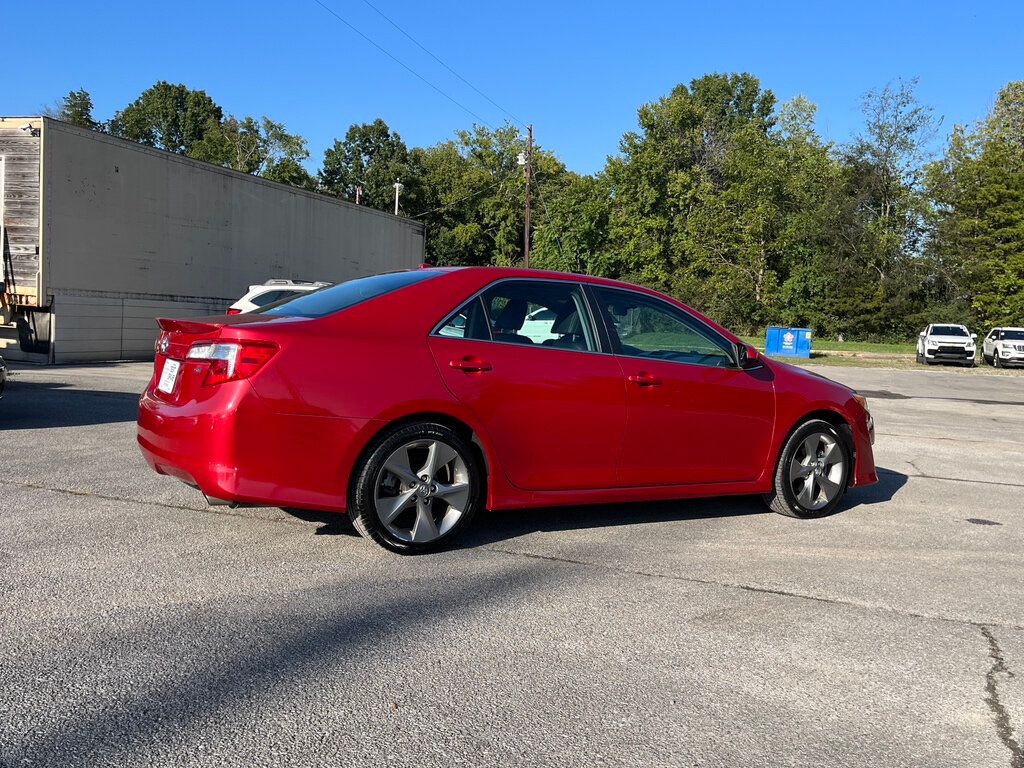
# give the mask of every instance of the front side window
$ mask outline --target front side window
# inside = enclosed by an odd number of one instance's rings
[[[589,318],[582,290],[576,285],[559,281],[530,281],[510,280],[499,282],[468,303],[452,316],[437,331],[438,335],[492,341],[503,343],[582,351],[597,351],[596,335]]]
[[[718,367],[735,367],[732,344],[713,329],[686,313],[656,298],[617,289],[595,287],[599,302],[610,322],[610,332],[618,341],[619,353],[625,356],[647,358]]]

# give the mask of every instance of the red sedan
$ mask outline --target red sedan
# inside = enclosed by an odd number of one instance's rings
[[[413,270],[352,280],[249,313],[203,319],[161,320],[154,374],[139,404],[138,443],[152,468],[199,488],[211,503],[296,507],[347,512],[360,533],[395,552],[416,553],[439,545],[465,528],[478,510],[760,493],[774,511],[803,519],[833,512],[848,487],[874,484],[873,423],[865,400],[846,386],[764,357],[726,330],[672,298],[641,287],[588,276],[485,267]]]

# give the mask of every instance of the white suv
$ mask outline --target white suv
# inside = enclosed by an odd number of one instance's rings
[[[927,364],[945,362],[956,363],[973,367],[975,363],[977,334],[971,334],[965,326],[956,324],[932,324],[919,334],[917,345],[917,362]]]
[[[994,328],[984,339],[982,351],[984,361],[991,364],[995,367],[1001,367],[1017,365],[1024,365],[1024,328],[1016,327],[1005,327],[1001,328]]]
[[[316,282],[286,279],[271,279],[260,285],[251,285],[248,292],[228,309],[226,313],[230,315],[249,312],[272,303],[292,298],[333,284],[328,282]]]

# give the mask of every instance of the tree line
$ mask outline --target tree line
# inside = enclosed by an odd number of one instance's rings
[[[823,140],[814,127],[815,105],[801,96],[782,104],[751,74],[705,74],[638,109],[638,129],[626,133],[600,173],[574,174],[549,148],[534,147],[531,266],[619,278],[664,290],[739,332],[758,333],[769,323],[812,327],[819,335],[864,340],[906,340],[929,322],[963,322],[981,331],[991,325],[1024,325],[1024,80],[1005,85],[988,115],[973,126],[954,126],[939,157],[929,156],[942,121],[915,96],[916,81],[896,81],[863,96],[861,130],[845,145]],[[89,92],[73,90],[50,110],[51,115],[79,125],[273,180],[390,211],[396,180],[402,182],[401,212],[426,223],[428,261],[440,265],[514,265],[522,263],[525,178],[519,159],[525,140],[513,124],[493,129],[477,125],[435,145],[411,148],[382,120],[353,125],[325,151],[317,174],[307,171],[307,141],[271,119],[227,115],[205,92],[160,81],[104,122],[95,121]]]

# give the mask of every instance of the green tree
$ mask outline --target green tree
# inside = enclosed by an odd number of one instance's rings
[[[611,200],[607,182],[603,175],[579,175],[568,172],[543,185],[542,196],[538,196],[541,217],[534,229],[531,266],[547,269],[599,275],[606,275],[610,270],[611,257],[607,250],[608,223],[611,210]]]
[[[93,101],[88,91],[80,88],[69,92],[53,106],[44,110],[46,115],[80,127],[92,130],[101,130],[103,126],[93,118]]]
[[[427,252],[429,260],[438,264],[483,264],[514,265],[522,263],[525,201],[525,178],[518,156],[526,149],[523,138],[514,126],[507,124],[494,130],[476,125],[472,130],[458,132],[454,140],[412,153],[414,174],[421,192],[416,213],[427,225]],[[550,152],[536,145],[533,152],[534,186],[538,201],[534,208],[535,232],[544,226],[544,207],[549,191],[566,173],[564,165]]]
[[[934,206],[929,254],[950,289],[945,296],[960,320],[971,314],[984,325],[1024,324],[1024,134],[1024,80],[1005,85],[989,117],[970,132],[960,125],[954,129],[945,156],[928,168],[928,190]]]
[[[114,135],[150,146],[212,162],[221,162],[215,152],[211,157],[208,153],[213,149],[213,144],[204,141],[208,133],[217,131],[223,118],[223,110],[202,90],[192,90],[181,84],[175,85],[160,81],[142,93],[137,99],[114,115],[109,124],[109,130]]]
[[[310,189],[316,188],[315,180],[301,164],[309,157],[306,140],[301,136],[289,133],[283,124],[271,120],[265,116],[258,120],[252,117],[238,118],[230,115],[219,124],[210,128],[193,148],[193,156],[240,171],[283,183]]]
[[[411,202],[415,192],[415,181],[412,177],[408,149],[398,133],[392,131],[382,119],[378,118],[373,123],[353,125],[347,131],[344,140],[336,140],[325,152],[319,176],[320,187],[323,192],[355,202],[357,187],[362,187],[362,203],[381,210],[393,210],[394,186],[397,180],[404,184],[402,207],[407,210],[416,207]]]
[[[930,265],[923,255],[926,203],[922,187],[924,168],[924,148],[939,124],[930,108],[919,103],[915,94],[916,80],[891,84],[866,94],[862,102],[866,128],[843,153],[847,193],[852,208],[847,236],[850,249],[843,254],[844,289],[836,308],[845,319],[846,331],[860,338],[906,338],[926,314],[927,295],[924,287],[930,275]]]

